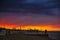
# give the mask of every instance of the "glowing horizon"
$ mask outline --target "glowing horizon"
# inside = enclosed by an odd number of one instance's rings
[[[6,14],[5,13],[1,13],[2,15],[1,19],[0,22],[0,27],[4,28],[13,29],[20,29],[21,26],[21,30],[25,30],[34,29],[32,30],[36,29],[44,31],[45,29],[49,31],[60,31],[60,21],[59,23],[60,19],[59,17],[56,16],[58,15],[52,16],[41,14],[34,14],[29,12],[28,14],[26,13],[25,15],[20,12],[16,14],[17,13],[9,13],[11,12],[7,13]],[[3,14],[4,14],[5,14],[4,16]]]
[[[40,31],[40,30],[43,31],[45,30],[50,31],[60,31],[60,28],[57,28],[56,26],[56,28],[51,25],[28,25],[24,26],[18,25],[0,25],[0,28],[12,29],[16,29],[19,30],[17,29],[22,30],[31,30],[29,29],[35,30],[36,29]]]
[[[1,6],[0,9],[1,7],[0,12],[0,26],[1,28],[14,29],[20,29],[21,26],[21,30],[25,30],[34,29],[43,30],[47,29],[49,31],[60,31],[60,8],[58,7],[59,4],[57,3],[59,2],[56,3],[56,0],[51,1],[53,0],[43,0],[45,1],[39,0],[34,1],[36,0],[32,1],[33,0],[27,0],[21,1],[23,0],[16,0],[12,1],[8,0],[10,1],[2,1],[3,5],[0,5]],[[55,4],[58,4],[58,5],[57,5]]]

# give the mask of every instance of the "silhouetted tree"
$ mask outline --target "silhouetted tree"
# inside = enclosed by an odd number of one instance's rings
[[[45,34],[47,34],[47,30],[45,30]]]
[[[4,29],[0,28],[0,32]]]
[[[5,28],[0,28],[0,32],[3,30],[5,30]]]

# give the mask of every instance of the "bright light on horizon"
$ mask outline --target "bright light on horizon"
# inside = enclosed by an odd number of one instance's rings
[[[12,29],[21,30],[30,30],[30,29],[34,30],[38,30],[41,31],[39,30],[44,31],[44,30],[51,31],[60,31],[60,28],[54,28],[53,26],[49,25],[43,25],[45,26],[41,25],[37,26],[29,25],[25,26],[21,26],[9,25],[0,25],[0,28]]]

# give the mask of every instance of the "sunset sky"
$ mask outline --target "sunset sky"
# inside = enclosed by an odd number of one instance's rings
[[[58,6],[59,8],[57,0],[8,0],[10,1],[6,0],[4,0],[0,2],[0,27],[6,28],[10,28],[10,29],[14,28],[19,29],[20,26],[22,30],[23,29],[31,29],[29,28],[33,29],[44,30],[46,29],[50,31],[50,30],[53,31],[53,30],[58,31],[56,30],[60,31],[60,11],[59,13],[60,9],[59,10]]]

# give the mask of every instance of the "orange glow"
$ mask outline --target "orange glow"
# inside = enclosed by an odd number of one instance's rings
[[[54,28],[53,26],[49,25],[43,25],[45,26],[39,25],[40,26],[36,25],[37,26],[31,25],[23,26],[11,25],[0,25],[0,28],[12,29],[16,29],[19,30],[17,29],[24,30],[28,30],[32,29],[33,30],[37,29],[38,30],[44,31],[45,29],[49,31],[60,31],[60,28]]]

